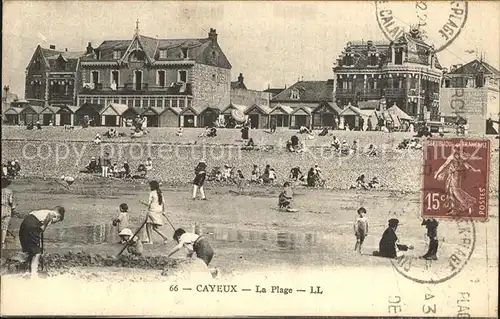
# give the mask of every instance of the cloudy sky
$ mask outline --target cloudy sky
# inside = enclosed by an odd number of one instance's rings
[[[232,64],[232,77],[234,81],[240,72],[244,74],[246,86],[255,90],[294,84],[298,78],[324,80],[332,77],[333,62],[349,40],[385,40],[384,35],[377,24],[375,2],[249,2],[209,2],[141,1],[19,1],[6,0],[3,4],[2,83],[10,85],[12,92],[24,96],[24,75],[25,69],[37,45],[48,47],[52,43],[59,49],[67,48],[71,51],[84,51],[88,41],[96,46],[106,39],[131,39],[135,28],[135,21],[139,18],[141,34],[166,38],[205,38],[210,28],[216,28],[219,35],[219,43]],[[477,50],[484,53],[488,62],[498,68],[500,61],[500,36],[498,29],[500,18],[500,2],[469,3],[467,22],[456,40],[438,55],[442,66],[468,62],[476,57],[475,53],[467,53],[466,50]],[[427,3],[426,13],[434,24],[429,23],[429,28],[444,24],[449,10],[450,2]],[[400,23],[410,24],[415,22],[415,2],[394,4],[397,9],[394,14]],[[436,30],[430,30],[433,38],[438,34]]]

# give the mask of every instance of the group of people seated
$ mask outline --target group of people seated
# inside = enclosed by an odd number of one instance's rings
[[[295,183],[299,182],[303,182],[309,187],[324,187],[326,181],[323,177],[321,170],[318,164],[315,164],[315,166],[310,168],[306,177],[301,171],[300,167],[294,167],[290,170],[289,179],[290,181]]]
[[[362,189],[366,190],[378,188],[380,185],[379,181],[377,177],[373,177],[371,181],[367,182],[366,181],[364,173],[363,175],[362,173],[350,187],[350,189]]]
[[[207,180],[212,181],[219,182],[223,182],[238,183],[242,180],[244,180],[243,172],[239,169],[236,170],[235,168],[230,166],[226,163],[223,168],[218,167],[214,167],[211,172],[207,177]]]
[[[124,161],[122,166],[120,167],[116,161],[108,168],[107,177],[122,178],[143,179],[147,177],[147,172],[153,169],[153,166],[151,158],[148,158],[145,163],[140,163],[137,169],[137,174],[133,175],[131,171],[130,166],[127,161]],[[103,161],[101,158],[97,158],[93,156],[88,163],[82,173],[99,174],[102,172],[102,166]]]
[[[211,128],[207,126],[205,129],[205,133],[204,131],[199,137],[216,137],[217,135],[217,129],[215,127],[211,127]]]
[[[14,161],[9,161],[5,164],[2,165],[2,177],[6,177],[12,179],[18,177],[20,174],[21,168],[20,164],[18,160],[12,160]]]
[[[104,135],[105,137],[110,138],[114,138],[127,135],[124,133],[120,133],[114,128],[110,128]]]
[[[305,149],[304,144],[300,142],[298,137],[295,135],[293,135],[290,140],[291,141],[287,141],[286,146],[287,151],[292,152],[301,153],[305,151]]]
[[[397,149],[422,149],[422,144],[418,138],[412,138],[410,139],[405,139],[398,145]]]
[[[344,139],[341,143],[340,141],[335,135],[331,144],[331,146],[333,151],[337,152],[342,155],[350,155],[358,152],[359,145],[357,140],[353,141],[352,145],[348,145],[350,144]]]
[[[33,122],[29,122],[26,127],[28,130],[32,130],[36,128],[36,129],[40,130],[42,129],[42,125],[41,125],[40,121],[37,121],[34,125]]]

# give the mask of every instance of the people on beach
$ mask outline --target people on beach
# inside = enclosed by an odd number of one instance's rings
[[[202,200],[206,200],[206,198],[204,190],[204,184],[206,177],[206,170],[207,166],[205,161],[201,160],[195,168],[195,177],[193,181],[193,190],[192,199],[196,201],[198,191],[200,192],[201,198]]]
[[[14,198],[12,190],[9,187],[12,182],[3,176],[1,179],[1,247],[3,250],[5,246],[5,242],[11,218],[14,212],[15,207],[14,202]]]
[[[137,236],[135,236],[129,228],[125,228],[120,231],[119,235],[121,239],[121,243],[127,245],[127,252],[135,256],[142,256],[143,252],[143,245],[141,241]]]
[[[127,204],[123,203],[119,205],[119,210],[120,212],[118,216],[113,221],[113,226],[117,227],[118,233],[119,233],[124,229],[129,227],[129,211],[128,213],[129,208]]]
[[[105,152],[101,162],[102,176],[103,177],[107,178],[108,177],[109,169],[110,165],[111,167],[111,158],[109,152]]]
[[[428,260],[437,260],[437,254],[439,243],[437,236],[437,228],[439,224],[434,218],[430,219],[424,219],[421,225],[426,226],[427,230],[427,237],[429,237],[429,245],[427,253],[422,256],[421,258]]]
[[[394,218],[389,219],[387,229],[385,230],[379,243],[379,250],[372,253],[376,256],[388,258],[397,258],[397,251],[405,251],[412,250],[414,246],[408,245],[399,244],[399,240],[396,234],[396,230],[399,224],[399,220]]]
[[[357,211],[357,216],[354,225],[354,230],[356,238],[356,242],[354,250],[361,254],[361,250],[364,240],[368,234],[368,220],[366,216],[366,210],[364,207],[360,207]]]
[[[170,257],[184,247],[187,251],[187,257],[192,258],[194,254],[195,257],[202,260],[205,264],[214,278],[217,276],[218,272],[217,268],[211,268],[209,265],[214,255],[214,251],[207,238],[193,233],[189,233],[181,228],[177,228],[174,233],[173,238],[178,244],[169,252],[168,257]]]
[[[283,186],[283,189],[278,198],[278,208],[287,210],[291,209],[291,205],[293,198],[293,192],[291,188],[291,186],[289,182],[285,182]]]
[[[156,181],[152,181],[148,184],[150,185],[150,191],[148,205],[148,220],[146,226],[147,235],[149,244],[153,244],[152,235],[152,231],[154,231],[161,236],[165,244],[169,238],[163,233],[158,229],[164,225],[163,217],[164,209],[164,200],[163,195],[158,182]]]
[[[57,206],[51,210],[46,209],[34,211],[29,214],[25,217],[20,226],[19,235],[20,242],[23,252],[28,254],[29,271],[33,277],[38,273],[38,266],[43,247],[41,245],[44,232],[47,228],[50,225],[64,220],[65,210],[62,206]]]

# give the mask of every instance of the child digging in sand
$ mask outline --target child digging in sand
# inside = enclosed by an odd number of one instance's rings
[[[353,249],[361,254],[361,250],[364,240],[368,233],[368,221],[366,217],[366,210],[364,207],[360,207],[357,211],[357,217],[354,224],[354,228],[356,239],[355,249]]]
[[[219,271],[215,268],[208,267],[214,255],[213,249],[207,239],[203,236],[198,235],[193,233],[187,233],[184,229],[180,228],[175,230],[173,238],[178,244],[169,252],[168,257],[172,256],[174,254],[184,247],[187,251],[187,257],[191,258],[195,253],[197,258],[201,259],[209,269],[210,273],[214,279],[217,275]]]
[[[133,235],[132,231],[128,228],[124,228],[119,234],[119,235],[121,239],[121,243],[126,244],[128,244],[127,248],[127,252],[135,256],[142,256],[143,252],[143,245],[142,243],[137,236],[133,236]]]
[[[122,203],[119,207],[120,213],[117,218],[113,220],[113,226],[117,227],[118,233],[121,233],[122,230],[129,227],[129,221],[128,206],[126,203]],[[121,242],[123,245],[123,240]]]

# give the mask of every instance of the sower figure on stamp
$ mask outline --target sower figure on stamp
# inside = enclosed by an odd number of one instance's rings
[[[466,212],[470,215],[472,211],[472,207],[476,202],[475,198],[462,189],[461,182],[462,175],[468,170],[470,170],[476,173],[480,173],[482,170],[476,169],[467,162],[471,158],[471,154],[465,153],[460,150],[460,145],[456,145],[452,148],[452,152],[445,162],[437,171],[434,175],[434,179],[441,181],[445,180],[445,184],[446,204],[449,208],[448,215],[455,213]]]
[[[414,246],[399,244],[398,242],[398,238],[396,234],[396,230],[399,224],[399,220],[393,218],[388,221],[388,228],[385,230],[379,243],[379,252],[375,251],[372,255],[388,258],[397,258],[397,250],[403,251],[412,250]]]
[[[423,226],[425,225],[427,229],[427,235],[430,239],[429,246],[427,253],[420,258],[422,258],[428,260],[437,260],[437,255],[436,257],[439,241],[438,243],[437,232],[438,223],[435,219],[431,218],[433,219],[424,219],[421,225]]]

